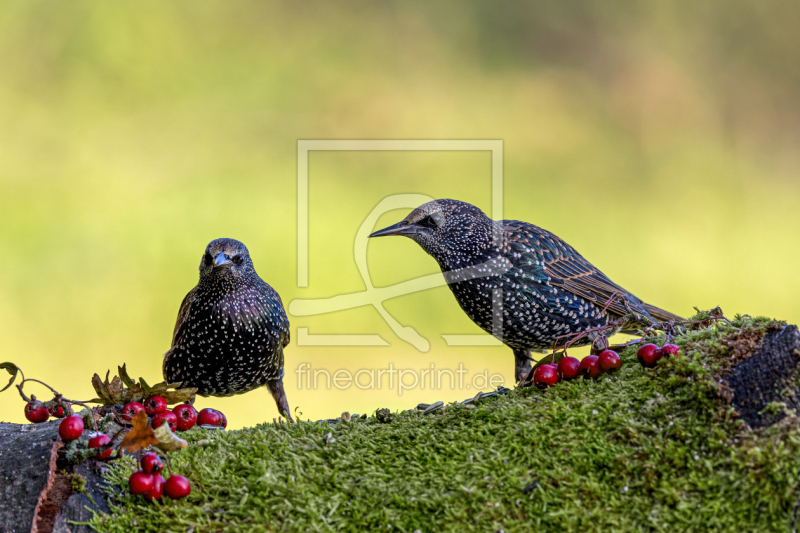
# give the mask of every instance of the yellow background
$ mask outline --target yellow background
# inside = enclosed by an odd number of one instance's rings
[[[681,314],[720,304],[726,313],[766,314],[799,323],[800,125],[800,5],[753,0],[740,2],[544,2],[517,4],[446,2],[316,3],[206,2],[30,2],[6,4],[0,14],[0,356],[75,399],[91,398],[90,376],[126,362],[131,374],[156,382],[182,297],[194,286],[204,246],[215,237],[236,237],[248,246],[259,274],[288,302],[364,290],[353,256],[353,240],[360,223],[382,198],[399,192],[458,198],[491,209],[489,152],[313,152],[309,160],[310,287],[297,288],[297,139],[501,139],[504,143],[504,217],[529,221],[557,233],[620,285],[651,303]],[[444,287],[387,301],[387,310],[432,342],[425,354],[400,341],[370,306],[314,317],[290,317],[295,340],[299,326],[314,334],[380,334],[390,347],[287,347],[286,384],[290,405],[312,419],[470,397],[475,390],[362,391],[298,390],[295,369],[302,362],[327,369],[458,367],[512,378],[513,358],[507,347],[447,347],[440,334],[479,333]],[[368,258],[374,284],[384,286],[438,271],[435,262],[409,239],[388,238],[369,243]],[[199,400],[224,411],[234,429],[276,417],[275,405],[264,389],[234,398]],[[0,395],[0,420],[24,422],[21,400],[12,388]],[[406,210],[383,215],[377,227],[400,221]]]

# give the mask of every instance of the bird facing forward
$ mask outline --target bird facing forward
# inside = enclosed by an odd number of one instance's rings
[[[516,381],[523,379],[531,369],[530,350],[543,351],[553,348],[558,338],[560,347],[571,336],[609,323],[624,316],[640,317],[621,326],[620,331],[633,334],[648,320],[683,320],[676,315],[645,303],[612,281],[556,235],[529,223],[513,220],[493,221],[478,208],[465,202],[445,199],[429,202],[417,208],[399,223],[372,233],[370,237],[401,235],[410,237],[437,261],[453,294],[463,310],[481,328],[497,337],[514,351]],[[595,337],[589,334],[575,344],[588,344]]]
[[[224,238],[211,241],[206,248],[200,264],[200,278],[197,286],[188,293],[181,304],[173,334],[172,347],[164,356],[163,375],[168,382],[181,382],[183,387],[197,387],[201,396],[228,396],[245,393],[265,384],[276,402],[279,412],[288,419],[292,420],[282,381],[284,361],[283,349],[290,341],[289,323],[278,293],[257,275],[245,244],[233,239]]]

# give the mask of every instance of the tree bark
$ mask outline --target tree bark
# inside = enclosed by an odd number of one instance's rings
[[[92,516],[90,509],[109,512],[106,496],[100,489],[103,472],[108,466],[93,459],[78,465],[71,465],[65,458],[63,442],[58,439],[58,426],[61,420],[55,419],[45,423],[23,425],[0,422],[0,532],[63,533],[81,533],[93,531],[89,526],[73,524],[87,520]],[[74,488],[82,481],[84,485],[83,492],[76,492]]]

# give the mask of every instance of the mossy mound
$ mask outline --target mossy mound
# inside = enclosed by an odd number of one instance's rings
[[[738,416],[731,402],[731,390],[720,377],[736,368],[737,338],[746,335],[757,349],[762,336],[785,325],[765,318],[738,317],[730,323],[722,320],[672,339],[684,350],[681,358],[660,361],[656,369],[643,369],[636,361],[635,346],[622,351],[623,370],[595,381],[562,382],[549,390],[523,389],[465,406],[453,405],[432,414],[399,413],[387,424],[372,418],[332,425],[306,422],[279,428],[267,425],[240,431],[216,432],[194,429],[184,434],[191,447],[172,456],[173,468],[192,479],[193,491],[187,501],[150,504],[127,493],[127,477],[135,467],[132,458],[114,467],[108,477],[115,495],[111,515],[96,515],[92,524],[98,531],[206,531],[698,531],[786,531],[791,522],[800,467],[800,431],[795,413],[784,405],[770,407],[783,413],[781,421],[755,431]],[[204,446],[194,445],[200,438],[211,441]]]

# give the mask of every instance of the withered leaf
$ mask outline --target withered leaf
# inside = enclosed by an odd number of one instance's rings
[[[150,396],[154,395],[158,395],[163,396],[167,390],[168,386],[166,382],[162,382],[152,386],[149,392]]]
[[[139,380],[139,384],[140,386],[143,390],[145,397],[148,397],[152,395],[151,392],[151,388],[144,379],[144,378],[140,377]]]
[[[0,369],[4,369],[8,371],[9,374],[11,374],[11,378],[8,384],[2,389],[0,391],[1,392],[7,389],[12,385],[15,380],[18,371],[18,367],[14,364],[9,362],[5,362],[0,364]]]
[[[189,388],[180,390],[181,383],[172,383],[162,382],[150,387],[143,378],[139,378],[139,382],[132,380],[127,372],[126,365],[121,365],[118,369],[120,375],[109,381],[110,370],[103,381],[96,373],[92,379],[92,384],[99,397],[90,402],[107,404],[124,403],[135,401],[141,402],[146,398],[153,395],[162,395],[170,405],[193,399],[197,389]]]
[[[143,411],[139,411],[133,419],[133,427],[124,437],[120,445],[121,448],[129,453],[133,453],[146,448],[151,445],[158,445],[159,441],[153,430],[148,423],[147,414]]]
[[[138,384],[134,383],[131,387],[125,390],[122,399],[119,403],[126,403],[134,401],[141,402],[145,397],[144,391]]]
[[[168,404],[182,403],[186,401],[193,401],[198,388],[185,388],[183,389],[178,389],[173,391],[169,391],[164,394],[164,397]]]
[[[135,384],[129,376],[126,369],[126,364],[121,365],[123,366],[118,367],[118,372],[119,376],[126,387],[130,388],[134,388]]]
[[[102,403],[114,403],[111,398],[108,392],[106,384],[102,381],[99,375],[96,372],[92,378],[92,384]]]
[[[115,403],[121,403],[123,396],[123,385],[122,381],[118,376],[114,376],[113,380],[108,384],[106,386],[109,396],[113,401]]]
[[[162,425],[155,429],[155,435],[158,441],[159,442],[155,446],[165,452],[177,451],[188,447],[187,441],[176,436],[171,430],[168,423],[162,423]]]

